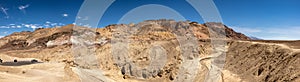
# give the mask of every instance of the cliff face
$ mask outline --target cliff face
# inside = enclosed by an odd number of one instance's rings
[[[150,20],[135,24],[128,24],[110,25],[104,28],[88,28],[71,25],[63,26],[59,28],[48,28],[38,29],[33,32],[23,32],[15,33],[0,39],[0,58],[6,61],[12,61],[13,59],[24,60],[32,57],[44,63],[37,64],[16,66],[2,66],[0,63],[0,76],[10,77],[12,78],[0,79],[0,81],[21,81],[25,78],[29,81],[35,81],[50,80],[46,77],[52,77],[53,81],[58,81],[62,82],[69,81],[91,81],[134,82],[147,81],[154,82],[161,81],[166,82],[182,80],[180,81],[188,81],[201,82],[205,80],[210,68],[210,60],[214,58],[202,58],[205,57],[210,57],[213,49],[210,38],[216,38],[228,44],[222,46],[227,50],[225,63],[220,80],[229,82],[250,81],[299,81],[300,69],[296,61],[300,61],[298,47],[294,45],[285,43],[298,43],[298,41],[290,42],[291,41],[271,43],[275,41],[250,41],[250,38],[229,28],[221,23],[211,23],[199,24],[195,22],[178,22],[170,20]],[[78,49],[73,46],[79,42],[86,42],[79,39],[75,39],[79,37],[91,39],[83,45],[91,45],[94,51],[94,54],[80,54],[79,58],[87,56],[92,57],[90,60],[76,61],[78,55],[74,55],[74,51],[84,51],[85,48]],[[192,45],[197,47],[197,49],[192,49],[188,47],[182,47],[186,42],[197,41]],[[199,62],[199,66],[193,63],[185,63],[186,59],[191,60],[200,58]],[[188,69],[197,66],[183,75],[186,76],[180,76],[182,69]],[[81,63],[90,62],[97,64],[85,66]],[[181,41],[180,36],[189,37],[186,41]],[[191,50],[192,55],[185,54],[184,50]],[[184,79],[194,77],[195,79],[191,80]],[[80,71],[79,67],[85,69]],[[87,74],[89,76],[82,76]]]

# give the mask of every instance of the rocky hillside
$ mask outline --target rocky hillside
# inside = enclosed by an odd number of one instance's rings
[[[241,33],[238,33],[224,25],[220,23],[211,23],[199,24],[195,22],[182,21],[178,22],[171,20],[149,20],[136,24],[126,24],[112,25],[102,28],[88,28],[71,25],[64,26],[57,28],[44,28],[38,29],[33,32],[24,32],[14,33],[0,39],[0,57],[4,62],[14,60],[12,59],[24,60],[32,58],[37,59],[43,63],[16,66],[12,66],[0,64],[0,81],[32,81],[37,82],[47,80],[51,82],[55,81],[58,82],[76,82],[80,81],[95,82],[103,81],[107,82],[155,82],[159,81],[166,82],[177,81],[175,82],[190,81],[199,82],[206,81],[210,81],[207,77],[213,68],[222,69],[219,78],[214,79],[214,81],[236,82],[244,81],[248,82],[255,81],[269,82],[280,81],[292,81],[296,82],[300,81],[300,68],[297,62],[300,61],[299,51],[297,45],[285,44],[286,43],[300,43],[297,41],[292,41],[271,43],[274,41],[250,41],[250,38]],[[218,54],[214,50],[226,51],[220,56],[215,57],[226,57],[226,60],[219,60],[224,62],[224,66],[218,65],[212,68],[212,63],[218,62],[212,54]],[[225,43],[224,45],[216,45],[222,47],[214,47],[212,38]],[[187,54],[185,50],[192,52]],[[184,47],[188,45],[192,47]],[[86,51],[93,50],[90,52]]]
[[[104,28],[92,29],[92,30],[96,35],[97,33],[97,38],[101,37],[105,37],[107,39],[111,39],[112,35],[112,33],[116,31],[118,27],[123,27],[127,29],[140,27],[137,32],[142,36],[137,36],[136,39],[144,39],[165,38],[175,38],[174,34],[171,34],[178,31],[187,30],[192,30],[193,34],[197,39],[209,39],[211,34],[210,35],[210,31],[212,33],[218,32],[215,30],[218,29],[227,32],[222,35],[227,37],[225,38],[227,39],[242,40],[250,40],[250,38],[241,33],[237,33],[232,29],[227,27],[227,26],[220,23],[216,23],[210,22],[212,23],[199,24],[195,22],[178,22],[170,20],[147,20],[149,21],[142,22],[138,24],[133,25],[131,24],[127,25],[123,24],[117,25],[110,25]],[[0,39],[0,49],[3,50],[16,50],[20,49],[41,48],[45,48],[48,46],[60,45],[65,44],[70,44],[70,37],[72,36],[73,32],[74,25],[70,24],[70,25],[59,27],[61,28],[39,28],[32,32],[28,31],[17,32],[10,35],[4,37]],[[85,28],[83,27],[75,26],[78,28]],[[172,27],[171,28],[172,25],[176,25]],[[158,23],[159,24],[154,24],[154,23]]]

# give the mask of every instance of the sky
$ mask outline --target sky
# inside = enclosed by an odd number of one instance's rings
[[[298,0],[213,0],[222,18],[223,22],[226,26],[230,27],[237,31],[245,34],[248,36],[252,36],[257,37],[262,39],[275,40],[300,40],[299,33],[300,27],[300,1]],[[80,19],[77,15],[82,4],[85,0],[0,0],[0,37],[10,34],[14,32],[27,31],[32,31],[37,28],[46,28],[65,25],[74,23],[76,19]],[[170,14],[174,11],[179,13],[183,17],[187,20],[203,23],[203,21],[201,17],[193,7],[189,3],[184,0],[117,0],[109,6],[106,11],[103,15],[99,23],[98,27],[103,27],[111,24],[128,23],[132,22],[136,23],[146,19],[142,17],[154,16],[158,19],[164,17],[168,19],[172,19],[181,20],[180,17],[177,17],[178,14]],[[131,17],[129,16],[138,17],[139,20],[128,20],[120,21],[122,18]],[[141,13],[139,14],[128,15],[128,12],[134,13],[139,12]],[[151,6],[145,7],[149,4],[156,4],[156,7]],[[95,8],[89,11],[95,11],[99,5],[95,5]],[[166,7],[163,7],[157,5],[162,5]],[[168,8],[172,8],[169,12]],[[135,9],[136,11],[132,11]]]

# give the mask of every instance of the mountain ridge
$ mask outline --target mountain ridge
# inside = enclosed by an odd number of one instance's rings
[[[252,40],[241,33],[238,33],[224,25],[219,23],[211,23],[199,24],[195,22],[162,20],[151,20],[135,24],[118,24],[106,26],[105,28],[90,28],[72,25],[72,24],[58,28],[45,28],[37,29],[33,32],[26,31],[12,34],[0,39],[0,58],[5,62],[9,62],[13,60],[23,60],[36,59],[42,63],[17,66],[5,66],[0,63],[0,76],[6,77],[0,81],[22,81],[24,80],[38,82],[51,79],[51,81],[62,82],[72,82],[91,81],[96,79],[102,81],[107,80],[113,82],[146,82],[158,82],[156,81],[170,82],[177,80],[190,81],[192,78],[184,78],[195,76],[194,82],[200,82],[205,81],[211,67],[218,67],[215,69],[222,69],[220,79],[214,79],[226,82],[237,82],[244,81],[248,82],[255,81],[263,82],[290,81],[299,82],[300,69],[298,63],[300,59],[299,51],[300,47],[300,41],[278,41]],[[214,59],[214,53],[218,53],[212,50],[221,50],[225,53],[220,57],[227,57],[224,63],[224,67],[212,66]],[[181,77],[181,68],[189,68],[197,65],[184,62],[186,57],[188,60],[199,59],[200,64],[199,69],[187,70],[185,75]],[[225,44],[219,48],[214,47],[212,41],[221,41]],[[191,49],[191,47],[183,47],[182,44],[195,41],[192,45],[197,47],[197,49]],[[85,53],[77,55],[79,51],[87,52],[85,48],[92,48],[94,53]],[[162,67],[156,67],[147,69],[151,63]],[[181,50],[192,50],[190,55]],[[156,59],[160,57],[164,57],[167,59]],[[79,49],[75,47],[79,45]],[[188,39],[181,39],[185,37]],[[95,65],[97,69],[93,68]],[[154,53],[150,51],[155,51]]]
[[[87,27],[77,26],[73,24],[68,25],[57,28],[39,28],[32,32],[27,31],[19,32],[11,33],[13,34],[4,37],[0,39],[0,49],[2,49],[5,47],[9,47],[13,45],[14,44],[7,44],[7,46],[3,46],[3,43],[7,42],[8,43],[17,43],[24,44],[24,45],[18,45],[21,47],[25,45],[29,46],[37,47],[38,46],[46,47],[47,42],[51,40],[54,40],[59,37],[64,36],[65,40],[70,39],[73,33],[73,28],[81,28],[85,29]],[[194,33],[193,33],[195,38],[200,39],[209,39],[210,35],[209,31],[213,33],[214,29],[210,29],[209,30],[208,25],[216,25],[218,29],[219,28],[223,28],[220,30],[225,30],[225,34],[226,38],[237,40],[250,40],[250,38],[245,35],[241,33],[236,32],[232,29],[220,23],[216,23],[212,22],[209,23],[199,24],[195,22],[186,22],[188,21],[178,22],[170,20],[148,20],[135,25],[137,26],[142,23],[149,23],[148,26],[146,25],[140,28],[138,28],[139,34],[146,34],[149,32],[147,31],[154,33],[161,32],[162,34],[167,36],[163,36],[161,37],[175,38],[170,27],[164,26],[163,25],[163,24],[155,26],[151,26],[154,25],[151,23],[160,22],[164,23],[167,25],[178,24],[180,23],[185,24],[189,24],[190,28],[185,29],[185,30],[190,29],[192,29]],[[113,25],[109,25],[103,28],[92,28],[90,29],[94,31],[94,33],[99,33],[96,35],[102,34],[107,38],[111,38],[112,36],[113,31],[111,30],[116,30],[116,26],[130,26],[130,24],[126,25],[127,24],[115,24]],[[178,28],[176,27],[175,32],[183,28]],[[22,41],[26,40],[26,42],[25,43]],[[158,33],[157,35],[162,35]],[[37,44],[32,44],[32,43],[36,43]],[[127,29],[131,28],[129,27],[130,28],[125,28]],[[70,41],[66,41],[69,42],[70,44]]]

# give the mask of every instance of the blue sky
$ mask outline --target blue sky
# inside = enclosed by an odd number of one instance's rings
[[[300,31],[300,1],[298,0],[214,0],[223,20],[224,24],[230,27],[239,32],[241,32],[249,36],[253,36],[264,39],[295,40],[299,40]],[[31,31],[35,28],[42,27],[51,27],[65,25],[74,23],[77,14],[80,7],[84,0],[0,0],[0,36],[4,36],[12,33],[27,30]],[[173,9],[178,12],[188,20],[197,21],[203,23],[202,19],[192,7],[192,6],[183,0],[118,0],[112,4],[104,14],[100,22],[99,27],[117,23],[122,17],[125,14],[129,11],[140,6],[148,4],[158,4],[166,6]]]

